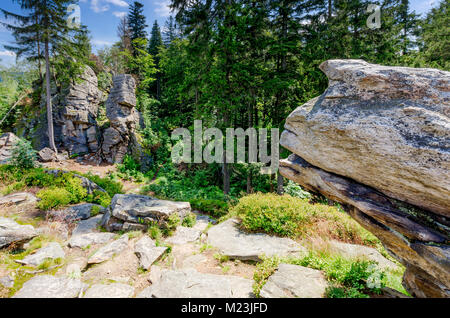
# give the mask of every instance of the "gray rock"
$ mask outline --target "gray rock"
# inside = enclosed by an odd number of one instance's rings
[[[268,280],[260,292],[260,296],[264,298],[291,298],[295,297],[302,298],[323,298],[328,284],[322,272],[320,271],[309,268],[296,265],[286,264],[280,264],[278,268],[274,274],[270,276]]]
[[[347,177],[378,190],[388,196],[417,206],[443,216],[450,217],[450,179],[447,174],[450,169],[450,129],[448,88],[450,84],[450,72],[431,69],[424,69],[384,66],[367,63],[361,60],[330,60],[322,63],[320,67],[329,78],[329,86],[323,95],[299,107],[288,116],[285,126],[286,130],[281,135],[281,145],[301,157],[309,163],[326,171]]]
[[[123,235],[118,239],[102,247],[91,256],[88,260],[88,264],[94,264],[101,263],[110,259],[116,255],[120,254],[123,251],[128,247],[128,235],[124,234],[126,235]]]
[[[5,133],[0,136],[0,164],[8,164],[11,158],[12,154],[11,152],[13,148],[20,139],[15,135],[12,133]]]
[[[96,284],[91,286],[85,293],[83,298],[131,298],[134,294],[134,288],[130,285],[119,283],[113,283],[108,285],[100,284]]]
[[[230,219],[226,221],[210,228],[208,232],[207,242],[215,247],[219,248],[221,253],[228,256],[233,259],[260,261],[262,255],[269,257],[276,256],[286,256],[301,253],[307,250],[294,241],[288,238],[282,238],[259,233],[255,234],[247,234],[238,229],[239,221],[235,219]]]
[[[38,200],[33,194],[25,192],[20,192],[18,193],[14,193],[1,197],[0,198],[0,205],[12,205],[29,204],[34,203]]]
[[[53,217],[61,217],[67,220],[85,220],[91,217],[93,207],[97,207],[99,211],[99,213],[104,213],[106,209],[103,207],[99,205],[88,203],[83,203],[85,204],[81,204],[74,206],[72,206],[64,210],[60,211],[52,211],[47,214]]]
[[[34,253],[27,256],[21,260],[16,260],[18,263],[26,265],[37,266],[41,264],[46,260],[64,259],[65,254],[59,243],[54,242],[50,242],[47,246],[39,249]]]
[[[345,243],[333,240],[328,242],[328,244],[332,253],[338,254],[345,258],[356,259],[363,259],[377,262],[379,268],[384,269],[396,269],[399,267],[394,263],[387,259],[379,252],[375,249],[370,247],[354,244]]]
[[[21,289],[12,298],[78,298],[87,286],[79,280],[62,277],[58,277],[47,275],[39,275],[41,276],[36,276],[25,282]]]
[[[149,270],[152,264],[161,258],[167,249],[167,247],[160,246],[156,246],[155,242],[151,238],[147,236],[143,236],[135,245],[135,253],[138,257],[140,262],[140,266],[146,270]]]
[[[153,284],[141,292],[138,296],[140,298],[227,298],[246,298],[253,297],[252,286],[254,281],[236,276],[206,274],[200,273],[192,269],[185,269],[183,270],[168,270],[162,271],[160,278]]]
[[[186,227],[182,226],[178,226],[173,236],[169,237],[166,241],[167,243],[180,245],[196,241],[200,238],[201,232],[200,230],[193,228]]]
[[[56,153],[51,149],[47,147],[46,147],[42,149],[38,152],[38,154],[39,160],[42,162],[47,162],[58,161],[58,157]]]
[[[11,219],[0,217],[0,248],[5,247],[12,243],[17,244],[22,244],[36,236],[37,236],[37,233],[33,226],[29,225],[21,225]]]
[[[100,222],[103,216],[101,215],[97,215],[97,216],[89,218],[90,219],[79,221],[78,223],[74,230],[72,232],[72,236],[76,236],[77,235],[91,233],[96,231],[98,226],[100,225]]]
[[[7,288],[12,288],[14,285],[14,280],[11,276],[7,275],[8,276],[1,277],[0,280],[0,285],[2,285]]]
[[[66,277],[74,279],[81,279],[82,275],[82,271],[86,268],[88,264],[87,262],[87,258],[83,257],[78,257],[74,259],[66,266],[65,273]]]
[[[90,245],[101,244],[107,243],[108,242],[112,240],[115,236],[115,234],[111,233],[88,233],[86,234],[76,235],[71,238],[68,243],[69,247],[74,248],[76,247],[81,248],[85,248]]]
[[[116,194],[113,198],[110,206],[111,216],[119,220],[132,223],[145,224],[156,221],[162,223],[171,215],[177,213],[181,219],[191,211],[189,202],[177,202],[157,199],[149,196],[129,194]]]

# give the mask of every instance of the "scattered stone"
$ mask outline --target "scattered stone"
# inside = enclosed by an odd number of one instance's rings
[[[15,135],[12,133],[5,133],[0,136],[0,164],[7,164],[9,163],[12,156],[12,152],[11,154],[13,148],[20,139]]]
[[[114,256],[121,253],[122,251],[128,247],[128,235],[124,234],[126,235],[123,235],[118,239],[102,247],[96,252],[88,259],[88,264],[94,264],[101,263],[112,258]]]
[[[81,279],[82,275],[82,271],[87,267],[87,258],[83,257],[79,257],[74,259],[68,264],[66,268],[65,273],[68,278],[77,279]]]
[[[286,256],[301,253],[307,250],[294,241],[288,238],[282,238],[259,233],[255,234],[251,234],[245,233],[238,229],[239,221],[235,219],[230,219],[210,228],[208,232],[208,243],[215,247],[220,249],[220,253],[228,256],[233,259],[260,261],[263,254],[268,257],[277,256]]]
[[[337,253],[345,258],[358,259],[364,259],[377,262],[379,268],[384,269],[397,269],[397,265],[391,261],[387,259],[379,252],[375,249],[370,247],[354,244],[345,243],[333,240],[328,242],[332,253]]]
[[[302,298],[323,298],[328,284],[322,272],[318,270],[313,269],[296,265],[286,264],[280,264],[274,274],[270,276],[268,280],[260,292],[260,296],[264,298],[291,298],[295,297]]]
[[[134,288],[130,285],[119,283],[113,283],[108,285],[100,284],[96,284],[91,286],[85,293],[83,298],[131,298],[134,294]]]
[[[29,281],[25,282],[21,289],[12,298],[78,298],[86,288],[87,284],[82,283],[80,280],[63,277],[58,277],[47,275],[41,275],[31,278]]]
[[[6,247],[12,243],[17,244],[22,244],[36,236],[37,236],[37,233],[33,226],[29,225],[21,225],[11,219],[0,217],[0,248]]]
[[[39,161],[40,160],[42,162],[49,162],[58,161],[59,159],[56,153],[51,149],[47,147],[46,147],[42,149],[38,152]]]
[[[167,247],[160,246],[156,246],[155,242],[149,237],[145,235],[136,243],[135,248],[135,253],[138,257],[140,262],[140,266],[146,270],[149,270],[153,263],[160,259],[167,249]]]
[[[151,284],[155,284],[160,280],[162,273],[165,270],[159,266],[155,265],[152,265],[150,269],[150,274],[148,278],[148,280]]]
[[[181,265],[183,269],[184,268],[195,268],[199,265],[208,261],[208,259],[205,255],[201,254],[194,254],[196,255],[192,255],[183,260]]]
[[[102,244],[106,243],[114,239],[115,235],[114,233],[109,233],[101,232],[99,233],[90,233],[72,236],[68,243],[69,247],[73,248],[76,247],[81,248],[85,248],[89,246],[89,245]]]
[[[97,215],[97,216],[89,218],[90,219],[79,221],[78,223],[74,230],[72,232],[72,236],[91,233],[95,232],[100,224],[101,220],[103,216],[101,215]]]
[[[191,242],[197,241],[200,238],[201,232],[200,230],[193,228],[186,227],[182,226],[178,226],[173,236],[169,237],[166,241],[167,243],[179,245],[185,244]]]
[[[246,298],[253,297],[253,293],[252,289],[253,281],[245,278],[235,276],[207,274],[200,273],[193,269],[185,269],[183,270],[168,270],[162,271],[160,278],[149,287],[142,291],[138,296],[140,298],[228,298]]]
[[[65,254],[59,243],[54,242],[50,242],[47,246],[39,249],[33,254],[27,256],[21,260],[15,260],[19,263],[25,265],[38,266],[46,260],[64,259]]]
[[[2,285],[7,288],[12,288],[14,285],[14,278],[8,275],[7,276],[1,277],[0,280],[0,285]]]
[[[29,204],[34,203],[38,200],[33,194],[25,192],[18,192],[20,193],[15,193],[0,197],[0,205],[12,205]]]
[[[61,211],[52,211],[47,214],[51,216],[58,218],[62,217],[66,220],[85,220],[91,217],[95,206],[99,213],[104,213],[106,209],[102,206],[90,203],[86,203],[73,206]]]

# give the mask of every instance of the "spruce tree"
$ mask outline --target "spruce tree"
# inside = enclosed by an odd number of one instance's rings
[[[136,45],[139,45],[139,43],[144,43],[141,41],[134,41],[137,39],[147,39],[147,33],[145,29],[149,26],[146,23],[146,18],[143,13],[143,4],[137,1],[133,1],[135,2],[130,6],[128,17],[128,24],[130,32],[131,41],[133,49],[137,49],[142,50],[142,47],[136,48]],[[133,54],[137,54],[135,51]]]
[[[148,49],[148,53],[152,55],[156,68],[159,70],[159,59],[158,55],[160,49],[163,44],[162,38],[159,26],[157,21],[155,19],[151,32],[151,37],[149,43]],[[155,95],[157,100],[160,100],[161,90],[161,75],[159,71],[158,71],[156,75],[156,82],[151,86],[150,91]]]

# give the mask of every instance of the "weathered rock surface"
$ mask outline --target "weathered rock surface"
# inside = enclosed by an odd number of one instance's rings
[[[21,225],[11,219],[0,217],[0,248],[6,247],[12,243],[17,244],[22,244],[29,240],[38,235],[36,231],[33,226],[29,225]]]
[[[109,212],[106,212],[102,220],[101,225],[110,231],[122,230],[125,222],[127,230],[133,229],[145,229],[146,225],[152,222],[157,222],[160,224],[164,224],[171,214],[177,213],[180,218],[184,218],[191,210],[189,202],[178,202],[162,200],[147,196],[130,194],[116,194],[112,199]],[[135,223],[135,228],[130,225]]]
[[[375,249],[370,247],[354,244],[345,243],[333,240],[328,242],[331,252],[342,256],[348,259],[363,259],[377,262],[380,269],[397,269],[398,266],[393,262],[384,257],[382,254]]]
[[[104,213],[106,209],[99,205],[89,203],[85,203],[74,206],[69,207],[61,211],[52,211],[47,214],[52,217],[61,218],[67,220],[85,220],[90,218],[93,212],[94,206],[98,213]]]
[[[101,263],[110,259],[116,255],[121,253],[123,251],[128,247],[128,235],[124,234],[126,235],[123,235],[118,239],[102,247],[91,256],[88,260],[88,264],[94,264]]]
[[[14,279],[10,275],[6,275],[8,276],[0,277],[0,285],[1,285],[7,288],[12,288],[14,285]]]
[[[322,272],[318,270],[313,269],[296,265],[286,264],[280,264],[278,268],[273,275],[271,275],[261,291],[260,296],[264,298],[314,298],[323,298],[328,284]]]
[[[199,230],[195,228],[186,227],[182,226],[178,226],[174,234],[167,239],[166,240],[167,243],[171,244],[175,244],[179,245],[184,244],[191,242],[197,241],[199,239],[202,232]]]
[[[101,244],[102,244],[106,243],[110,241],[115,237],[115,233],[106,233],[102,232],[100,233],[90,233],[72,236],[68,243],[69,247],[74,248],[76,247],[81,248],[85,248],[90,245]]]
[[[0,198],[0,205],[12,205],[29,204],[34,203],[38,200],[33,194],[25,192],[21,192],[19,193],[14,193],[1,197]]]
[[[97,228],[100,224],[101,220],[103,216],[102,215],[98,215],[85,220],[79,221],[78,223],[72,232],[72,236],[80,235],[81,234],[85,234],[89,233],[96,232]]]
[[[44,262],[45,260],[49,260],[62,259],[65,257],[65,253],[61,247],[59,243],[54,242],[50,242],[48,245],[38,250],[33,254],[27,256],[21,260],[15,260],[19,263],[25,265],[38,266]]]
[[[186,269],[182,270],[162,270],[159,278],[154,279],[156,282],[141,292],[138,296],[140,298],[228,298],[246,298],[253,297],[252,287],[253,281],[245,278],[235,276],[207,274],[200,273],[193,269]]]
[[[155,242],[151,238],[147,236],[143,236],[135,245],[135,253],[138,257],[140,262],[140,266],[145,270],[149,270],[153,263],[160,259],[167,249],[167,247],[161,246],[156,246]]]
[[[14,298],[78,298],[88,285],[79,280],[62,277],[58,277],[47,275],[40,275],[32,278],[28,281],[24,283],[23,287],[12,297]]]
[[[17,136],[12,133],[5,133],[0,136],[0,164],[8,164],[11,158],[12,154],[11,152],[16,143],[20,140]]]
[[[98,128],[96,122],[99,105],[102,99],[103,94],[98,88],[98,81],[94,72],[91,68],[87,67],[79,80],[69,86],[67,93],[63,102],[63,108],[61,122],[62,141],[65,148],[72,154],[81,154],[91,152],[96,152],[99,148]]]
[[[96,284],[91,286],[85,293],[83,298],[129,298],[133,296],[134,292],[134,288],[130,285],[119,283],[113,283],[108,285],[102,284]]]
[[[436,70],[387,67],[369,64],[359,60],[336,60],[323,63],[321,67],[329,78],[329,87],[323,95],[296,109],[288,118],[280,143],[295,154],[280,162],[280,173],[311,191],[318,192],[335,201],[342,203],[354,219],[380,239],[388,251],[407,267],[404,280],[405,287],[413,296],[450,297],[449,235],[450,215],[450,180],[447,176],[450,165],[449,139],[450,131],[448,90],[450,78],[450,73]]]
[[[282,238],[259,233],[253,234],[247,234],[238,229],[239,221],[235,219],[230,219],[220,224],[212,227],[208,230],[208,243],[217,248],[219,248],[221,253],[228,256],[233,259],[261,261],[260,257],[264,255],[268,257],[277,256],[285,256],[298,254],[307,250],[294,241],[288,238]]]
[[[281,137],[281,144],[311,164],[324,170],[344,176],[376,189],[388,196],[417,206],[443,216],[450,217],[450,179],[447,174],[450,169],[450,103],[448,95],[450,84],[450,72],[436,70],[381,66],[367,63],[361,60],[331,60],[323,63],[320,67],[329,78],[329,86],[323,95],[310,101],[290,114],[286,121],[285,130]]]
[[[42,162],[47,162],[58,161],[58,157],[56,153],[51,149],[47,147],[45,147],[38,152],[38,159]]]

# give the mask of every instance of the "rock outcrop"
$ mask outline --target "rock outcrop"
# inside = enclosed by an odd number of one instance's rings
[[[99,105],[101,102],[103,94],[98,88],[98,80],[92,68],[86,67],[84,72],[78,81],[69,86],[64,102],[62,114],[62,139],[63,146],[68,150],[70,154],[80,154],[92,152],[96,152],[99,148],[99,133],[96,121],[98,113]]]
[[[0,217],[0,249],[6,247],[11,244],[21,245],[39,234],[37,232],[32,225],[21,225],[9,218]]]
[[[5,133],[0,136],[0,164],[8,164],[11,158],[12,154],[12,150],[16,143],[20,140],[17,136],[12,133]]]
[[[447,175],[450,168],[450,105],[449,101],[450,73],[432,69],[419,69],[373,65],[360,60],[330,60],[320,66],[329,79],[329,86],[325,93],[293,111],[286,121],[285,130],[281,137],[281,145],[295,153],[280,163],[280,173],[311,191],[320,193],[333,200],[344,204],[353,218],[379,238],[390,253],[406,266],[404,281],[405,288],[416,297],[450,297],[450,248],[449,244],[450,206],[450,180]]]
[[[113,87],[106,102],[106,114],[110,122],[110,127],[105,130],[103,136],[102,152],[104,157],[107,162],[112,163],[116,162],[121,163],[125,155],[129,151],[130,145],[135,139],[135,131],[140,121],[140,113],[135,109],[136,103],[135,90],[136,86],[134,78],[131,75],[123,74],[113,77]]]

